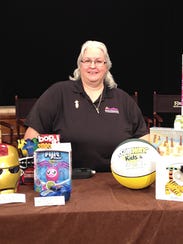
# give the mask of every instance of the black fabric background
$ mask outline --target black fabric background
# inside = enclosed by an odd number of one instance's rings
[[[1,31],[1,74],[0,105],[14,105],[14,94],[24,97],[37,97],[48,87],[56,81],[67,79],[76,67],[76,62],[82,43],[89,39],[102,41],[106,44],[113,64],[111,72],[119,86],[129,93],[133,93],[136,89],[139,93],[139,102],[143,113],[152,115],[152,95],[154,90],[164,93],[181,93],[181,71],[183,46],[182,33],[182,26],[183,22],[181,14],[181,8],[177,3],[176,7],[169,4],[157,3],[152,6],[145,1],[118,1],[98,1],[94,0],[91,2],[81,1],[13,1],[11,0],[6,2],[6,6],[2,8],[3,15],[3,19]]]

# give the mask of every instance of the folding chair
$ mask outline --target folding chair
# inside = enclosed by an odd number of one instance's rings
[[[38,98],[21,98],[16,95],[15,98],[15,102],[16,120],[17,138],[18,139],[24,138],[23,137],[24,133],[26,129],[26,126],[24,124],[25,119],[33,106],[37,99]],[[22,133],[21,128],[23,128],[23,135]]]
[[[159,94],[155,91],[154,90],[153,97],[153,125],[156,127],[173,127],[174,120],[176,115],[179,114],[181,114],[181,95],[177,94]]]
[[[9,123],[4,121],[0,121],[0,143],[4,143],[11,144],[12,146],[13,142],[13,129],[14,129],[13,125],[9,124]],[[10,138],[8,140],[4,138],[3,133],[3,131],[6,131],[7,135],[6,137]]]
[[[152,119],[145,115],[143,115],[145,121],[148,129],[149,132],[150,130],[150,128],[153,123]],[[138,106],[139,106],[138,97],[138,92],[136,91],[135,90],[134,94],[133,94],[130,96],[134,99]]]

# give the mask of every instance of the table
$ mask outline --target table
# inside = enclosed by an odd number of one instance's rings
[[[110,173],[98,173],[90,179],[76,179],[72,181],[72,191],[70,200],[65,205],[59,206],[48,206],[34,207],[34,197],[38,196],[38,192],[34,192],[32,185],[20,186],[19,192],[26,194],[26,203],[13,203],[0,205],[0,244],[23,243],[42,243],[85,244],[104,244],[108,244],[154,243],[158,244],[173,243],[183,243],[183,202],[155,200],[155,184],[145,189],[137,190],[129,189],[119,184]]]

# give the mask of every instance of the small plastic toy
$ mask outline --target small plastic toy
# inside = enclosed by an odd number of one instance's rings
[[[65,185],[57,187],[58,186],[51,186],[50,189],[44,190],[40,192],[40,196],[42,197],[53,196],[63,196],[65,197],[65,201],[68,201],[70,197],[70,193],[71,189],[70,190],[70,185],[66,185],[65,183]]]

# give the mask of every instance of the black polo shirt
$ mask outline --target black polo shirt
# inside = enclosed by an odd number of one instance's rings
[[[42,134],[49,134],[53,133],[60,134],[61,142],[71,142],[72,148],[72,162],[73,168],[78,167],[88,167],[97,171],[110,171],[110,162],[111,156],[115,148],[123,141],[130,138],[137,138],[147,134],[147,128],[141,112],[139,108],[132,98],[126,92],[118,88],[109,89],[105,84],[105,87],[99,109],[100,113],[97,113],[94,105],[88,96],[84,91],[81,81],[71,81],[69,80],[55,83],[43,93],[37,101],[27,118],[25,124],[33,128]],[[99,101],[96,101],[96,106]]]

